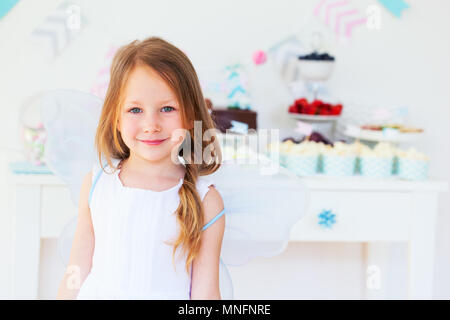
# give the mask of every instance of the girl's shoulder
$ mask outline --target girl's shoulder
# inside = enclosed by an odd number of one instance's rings
[[[92,167],[92,180],[93,182],[99,178],[102,173],[106,173],[110,174],[114,172],[114,169],[109,166],[106,160],[102,159],[102,163],[100,163],[98,159],[95,159],[93,164]],[[111,161],[114,167],[118,166],[121,160],[115,158],[111,158]]]
[[[210,189],[209,186],[215,187],[214,182],[210,177],[206,176],[200,176],[197,178],[196,187],[202,201],[203,201],[206,194]]]

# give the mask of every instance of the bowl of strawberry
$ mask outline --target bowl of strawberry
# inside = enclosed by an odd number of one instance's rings
[[[310,103],[306,98],[301,98],[295,100],[293,104],[289,106],[288,112],[291,114],[307,115],[312,116],[316,116],[337,117],[341,115],[343,107],[342,104],[333,104],[327,103],[317,99]]]

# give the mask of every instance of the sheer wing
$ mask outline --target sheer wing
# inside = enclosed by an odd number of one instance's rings
[[[68,184],[71,194],[72,199],[78,206],[79,194],[83,178],[86,173],[90,171],[96,158],[94,142],[95,134],[99,119],[103,101],[96,96],[85,93],[72,90],[54,90],[43,95],[41,107],[41,115],[43,123],[47,133],[44,155],[44,161],[51,171],[62,179]]]
[[[210,176],[221,195],[223,199],[226,213],[226,223],[224,236],[222,244],[221,257],[224,263],[232,266],[241,265],[256,257],[269,257],[281,253],[287,246],[292,226],[306,214],[309,203],[309,191],[299,177],[290,174],[283,168],[279,166],[279,171],[273,174],[263,174],[261,166],[223,163],[219,170]]]
[[[282,252],[288,244],[291,227],[306,214],[309,203],[309,192],[298,177],[289,175],[283,167],[278,167],[280,171],[273,174],[264,173],[258,165],[232,164],[224,163],[219,170],[210,176],[223,198],[226,211],[226,225],[221,254],[221,272],[226,275],[226,265],[241,265],[253,258],[274,256]],[[78,205],[79,193],[84,175],[90,171],[96,160],[94,140],[102,105],[102,100],[92,95],[71,90],[56,90],[47,93],[43,96],[41,113],[43,122],[47,132],[44,159],[48,167],[68,184],[74,203]],[[63,231],[59,240],[59,249],[62,260],[67,261],[76,222],[75,218]],[[232,286],[229,278],[220,287]],[[228,294],[231,290],[224,289]]]

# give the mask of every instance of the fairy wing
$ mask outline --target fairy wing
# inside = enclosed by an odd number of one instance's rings
[[[61,89],[48,92],[43,95],[41,107],[41,118],[47,133],[47,137],[44,149],[44,160],[46,164],[52,172],[68,184],[73,202],[78,205],[79,195],[83,178],[91,169],[96,157],[94,143],[95,135],[102,107],[103,100],[93,95],[73,90],[67,90]]]
[[[220,193],[224,203],[226,215],[225,231],[222,243],[221,257],[224,263],[232,266],[241,265],[253,258],[274,256],[282,252],[287,246],[292,226],[306,214],[309,203],[309,191],[300,178],[287,172],[281,166],[277,172],[270,174],[265,173],[261,166],[229,163],[224,163],[219,170],[209,176]]]
[[[240,265],[255,257],[267,257],[277,255],[284,250],[289,240],[290,228],[305,215],[309,201],[309,192],[299,178],[288,175],[281,166],[279,171],[273,174],[263,173],[260,166],[240,164],[241,165],[224,163],[219,170],[210,176],[223,198],[226,211],[226,224],[224,238],[222,244],[221,258],[225,265]],[[102,100],[90,94],[71,90],[54,90],[43,95],[41,114],[47,134],[44,159],[48,167],[68,184],[74,204],[78,204],[79,193],[84,175],[92,169],[92,164],[97,162],[94,142],[95,134],[102,106]],[[69,230],[65,233],[73,235],[73,230]]]

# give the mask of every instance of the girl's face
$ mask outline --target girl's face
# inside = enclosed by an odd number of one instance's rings
[[[180,131],[175,132],[175,129],[183,129],[180,107],[176,98],[171,89],[155,70],[145,65],[137,65],[130,75],[125,87],[124,96],[124,102],[121,108],[119,120],[119,129],[124,142],[130,150],[130,154],[135,154],[147,160],[154,161],[160,160],[170,155],[173,148],[177,148],[181,144],[182,138],[174,140],[171,136],[177,137]],[[150,140],[164,140],[158,144],[145,143]]]

